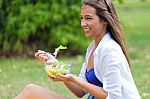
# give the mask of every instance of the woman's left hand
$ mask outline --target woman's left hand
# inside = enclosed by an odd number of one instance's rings
[[[58,81],[69,82],[73,82],[76,76],[72,74],[67,74],[65,75],[59,74],[57,78],[51,78],[50,76],[50,80],[51,79],[54,81]]]

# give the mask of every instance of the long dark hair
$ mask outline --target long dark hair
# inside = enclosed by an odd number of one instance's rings
[[[102,19],[107,22],[107,32],[108,30],[111,34],[111,35],[115,41],[119,44],[122,49],[123,52],[128,62],[129,66],[130,67],[131,67],[130,64],[128,56],[128,54],[125,41],[123,32],[121,28],[121,26],[119,22],[117,14],[113,4],[112,4],[111,0],[83,0],[82,3],[82,4],[86,4],[91,6],[95,8],[96,10],[96,14]]]

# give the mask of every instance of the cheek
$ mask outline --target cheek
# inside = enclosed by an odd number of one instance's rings
[[[89,23],[89,25],[91,29],[95,29],[97,27],[96,23]]]
[[[103,25],[102,25],[99,24],[95,25],[93,33],[94,31],[96,34],[97,35],[101,34],[101,32],[102,32],[104,28],[103,29]]]
[[[95,26],[96,28],[100,30],[104,28],[103,24],[98,22],[97,22]]]
[[[100,31],[102,28],[102,26],[100,24],[96,23],[93,25],[93,29],[96,31]]]
[[[99,24],[99,20],[96,20],[92,22],[91,21],[90,26],[96,29],[97,28],[101,29],[100,28],[102,27],[100,23]]]

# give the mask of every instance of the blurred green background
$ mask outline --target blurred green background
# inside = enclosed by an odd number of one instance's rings
[[[72,73],[78,75],[83,62],[84,62],[84,56],[87,46],[91,40],[85,38],[84,34],[80,26],[80,11],[81,1],[79,0],[22,0],[0,0],[0,99],[12,99],[26,84],[32,83],[40,85],[46,88],[50,88],[55,91],[62,94],[68,96],[73,98],[71,99],[77,99],[61,84],[63,83],[54,83],[49,80],[44,69],[43,65],[33,58],[34,54],[37,49],[41,49],[52,52],[61,44],[66,46],[69,48],[66,50],[60,51],[59,56],[59,60],[63,60],[72,61],[73,65],[72,69]],[[124,30],[129,52],[130,59],[132,67],[131,70],[142,99],[150,99],[150,81],[149,77],[150,67],[149,68],[150,62],[150,45],[149,47],[150,39],[150,0],[127,0],[123,3],[114,2],[122,25]],[[119,0],[122,2],[124,0]],[[82,98],[86,99],[86,97]]]

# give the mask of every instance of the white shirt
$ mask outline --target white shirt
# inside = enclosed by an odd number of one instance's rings
[[[103,84],[103,90],[107,92],[108,94],[107,98],[105,99],[141,99],[137,89],[131,73],[128,63],[124,54],[123,53],[121,48],[118,43],[114,41],[111,37],[109,33],[107,33],[102,39],[94,52],[94,68],[95,74],[99,81],[101,81]],[[94,40],[89,46],[87,49],[87,51],[85,59],[85,63],[84,63],[79,75],[79,76],[82,80],[87,81],[85,76],[85,72],[88,64],[88,60],[93,48],[94,48]]]

